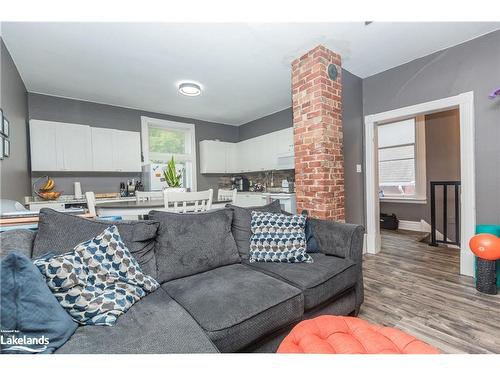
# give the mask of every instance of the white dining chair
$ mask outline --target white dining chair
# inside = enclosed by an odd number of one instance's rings
[[[211,209],[213,194],[213,189],[197,192],[183,192],[169,191],[167,188],[163,193],[165,210],[179,213],[194,212],[203,212]]]
[[[135,194],[137,203],[138,202],[142,201],[155,200],[162,200],[163,198],[163,192],[161,191],[136,191]]]
[[[217,200],[220,201],[231,201],[232,205],[236,203],[237,195],[237,189],[230,190],[226,189],[218,189],[218,196]]]

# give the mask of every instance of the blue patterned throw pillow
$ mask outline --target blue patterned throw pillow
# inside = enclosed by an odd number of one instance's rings
[[[148,293],[157,289],[159,285],[152,277],[144,274],[139,265],[123,242],[116,226],[110,226],[99,235],[76,246],[73,251],[60,255],[54,256],[50,254],[33,261],[45,277],[48,286],[59,302],[68,312],[75,321],[84,325],[113,325],[117,318]]]
[[[290,215],[252,211],[251,229],[252,233],[250,244],[250,262],[270,262],[293,263],[301,262],[312,263],[313,261],[312,257],[306,253],[306,238],[305,233],[306,215]]]

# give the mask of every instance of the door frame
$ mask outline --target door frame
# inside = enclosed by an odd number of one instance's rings
[[[468,239],[475,235],[476,217],[475,178],[475,130],[474,107],[474,95],[472,91],[454,96],[400,108],[393,110],[365,116],[365,166],[366,171],[365,178],[366,217],[366,253],[375,254],[379,252],[381,248],[379,217],[380,211],[378,190],[378,165],[376,131],[376,125],[383,123],[453,109],[459,108],[460,126],[461,190],[460,211],[461,224],[460,233],[462,241],[460,251],[460,274],[474,277],[474,257],[468,246]]]

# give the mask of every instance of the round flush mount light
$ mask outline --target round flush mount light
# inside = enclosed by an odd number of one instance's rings
[[[198,84],[191,82],[185,82],[179,84],[178,89],[180,93],[181,94],[187,96],[197,96],[201,94],[201,86]]]

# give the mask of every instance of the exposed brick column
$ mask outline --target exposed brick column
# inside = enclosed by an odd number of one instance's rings
[[[342,109],[341,56],[320,45],[292,62],[292,87],[295,163],[295,186],[298,212],[307,209],[311,217],[341,221],[345,220],[344,201],[343,138],[341,113]],[[327,69],[330,64],[336,64],[338,76],[334,82],[329,78]]]

